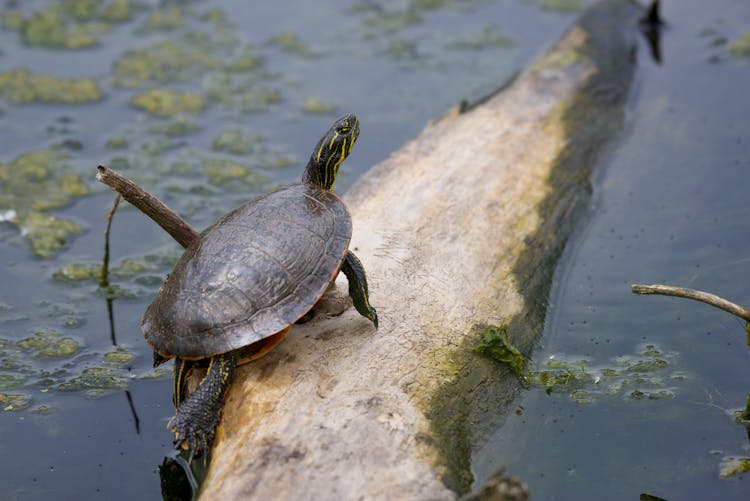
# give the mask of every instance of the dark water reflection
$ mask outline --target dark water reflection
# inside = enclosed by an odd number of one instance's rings
[[[720,464],[725,457],[750,457],[746,427],[735,423],[730,411],[743,407],[750,389],[750,351],[745,342],[744,324],[733,317],[695,302],[671,298],[635,296],[628,290],[631,283],[670,283],[714,292],[746,306],[750,304],[747,278],[750,267],[750,226],[746,188],[750,182],[750,100],[747,93],[750,74],[749,61],[729,56],[721,37],[733,38],[750,27],[750,3],[729,0],[712,3],[710,13],[703,2],[663,2],[668,26],[662,38],[663,61],[660,67],[641,55],[637,86],[629,111],[628,131],[600,167],[595,180],[595,193],[588,219],[570,243],[556,273],[543,339],[534,356],[535,367],[544,367],[549,359],[587,359],[591,366],[616,366],[618,357],[640,353],[649,345],[670,356],[667,369],[659,373],[661,387],[648,380],[608,395],[606,378],[587,390],[593,403],[577,403],[567,394],[530,390],[517,403],[518,409],[474,456],[474,468],[480,480],[502,465],[529,482],[533,499],[636,499],[643,492],[669,499],[749,499],[748,475],[719,479]],[[633,391],[665,391],[664,398],[645,398]]]

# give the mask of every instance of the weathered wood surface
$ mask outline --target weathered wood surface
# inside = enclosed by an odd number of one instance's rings
[[[341,316],[328,317],[320,312],[311,322],[294,327],[286,341],[264,359],[241,367],[229,392],[208,473],[202,489],[202,499],[450,499],[470,487],[469,453],[488,425],[501,417],[520,388],[508,370],[470,351],[478,326],[508,324],[513,342],[527,351],[541,329],[552,270],[579,210],[589,198],[589,174],[603,146],[621,127],[635,62],[638,7],[628,0],[609,0],[585,12],[557,45],[517,77],[510,86],[475,107],[432,123],[417,137],[367,173],[346,195],[354,220],[353,247],[367,269],[372,301],[381,319],[379,332],[349,307]],[[363,120],[361,140],[367,141],[367,123]],[[343,275],[337,288],[346,291]]]

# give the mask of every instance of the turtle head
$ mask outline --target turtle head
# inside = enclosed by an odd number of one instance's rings
[[[302,181],[315,184],[327,190],[333,190],[339,166],[347,156],[359,135],[359,122],[355,115],[349,114],[337,120],[320,140],[313,151],[304,173]]]

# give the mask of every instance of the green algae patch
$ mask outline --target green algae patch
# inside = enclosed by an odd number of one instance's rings
[[[746,404],[744,409],[735,412],[735,420],[739,423],[744,424],[750,426],[750,395],[749,393],[746,400]]]
[[[263,58],[256,54],[252,48],[248,46],[243,49],[240,53],[233,58],[224,66],[224,70],[231,73],[241,73],[253,71],[261,67],[263,62]]]
[[[99,15],[99,19],[110,22],[119,23],[127,21],[131,19],[133,14],[133,9],[130,0],[113,0],[105,5],[102,9]]]
[[[3,220],[13,223],[21,230],[21,234],[30,244],[32,249],[38,257],[49,258],[66,245],[71,236],[82,233],[83,228],[75,222],[49,215],[47,211],[62,208],[76,199],[89,193],[88,187],[67,162],[67,157],[64,153],[43,151],[24,154],[7,164],[0,163],[0,213],[3,213]]]
[[[131,277],[148,272],[152,272],[157,270],[157,265],[151,261],[141,258],[126,258],[121,261],[119,265],[111,269],[110,273],[114,276],[122,278]]]
[[[23,23],[20,30],[22,39],[27,45],[54,48],[78,49],[96,46],[99,42],[92,29],[84,24],[68,22],[65,18],[62,10],[55,5],[37,12],[28,20]]]
[[[127,365],[135,359],[135,355],[131,353],[121,346],[118,346],[115,351],[108,352],[104,354],[104,358],[106,363],[118,367]]]
[[[14,10],[3,10],[0,14],[0,26],[4,29],[15,31],[20,30],[23,25],[24,21],[24,17],[22,12]]]
[[[170,138],[184,136],[196,132],[200,129],[199,125],[192,121],[182,118],[178,118],[178,119],[165,123],[156,124],[149,127],[149,132],[166,136]]]
[[[199,113],[204,107],[205,103],[202,97],[196,94],[185,92],[181,92],[155,89],[146,91],[138,94],[129,101],[132,106],[145,111],[155,116],[169,118],[181,113]]]
[[[387,10],[380,8],[369,8],[360,3],[355,9],[359,13],[366,13],[362,23],[367,32],[367,38],[372,38],[377,34],[392,35],[401,32],[407,28],[417,25],[423,22],[423,18],[420,12],[416,9],[396,10]]]
[[[184,15],[182,9],[175,7],[156,10],[150,14],[141,27],[139,31],[147,33],[158,31],[171,31],[180,28],[184,25]]]
[[[632,372],[651,372],[661,370],[669,366],[667,361],[656,358],[654,359],[646,360],[637,362],[627,368],[627,371]]]
[[[119,136],[113,137],[108,139],[105,144],[105,147],[109,149],[124,149],[130,146],[130,141],[124,137]]]
[[[104,367],[90,367],[83,370],[80,375],[58,385],[56,390],[66,392],[84,392],[86,395],[94,398],[102,396],[113,391],[122,390],[126,388],[126,378],[119,374],[115,369]]]
[[[70,337],[64,337],[57,331],[50,329],[38,331],[31,336],[17,342],[16,345],[22,350],[37,358],[58,358],[69,357],[77,352],[82,347],[76,340]]]
[[[130,300],[137,299],[143,296],[144,292],[139,289],[136,289],[116,284],[111,284],[107,286],[97,289],[97,294],[105,299],[120,300]]]
[[[719,466],[719,474],[720,478],[725,479],[738,475],[750,472],[750,457],[738,457],[728,456],[723,458]]]
[[[52,279],[63,282],[75,282],[86,281],[95,279],[98,280],[101,274],[101,264],[70,263],[64,266],[52,274]]]
[[[321,56],[306,44],[294,33],[290,32],[286,32],[272,37],[268,40],[268,44],[279,47],[286,52],[306,58],[313,58]]]
[[[497,362],[501,362],[507,364],[517,376],[525,378],[525,358],[517,348],[510,342],[506,325],[500,326],[488,326],[479,330],[479,339],[474,349],[477,352],[488,356]]]
[[[44,8],[36,11],[27,19],[22,19],[17,27],[23,42],[30,46],[60,49],[83,49],[99,45],[99,37],[110,31],[112,23],[121,23],[132,19],[132,3],[128,0],[113,0],[107,1],[85,0],[59,0]]]
[[[750,58],[750,32],[749,32],[736,39],[730,42],[727,46],[727,51],[731,54],[739,57]]]
[[[206,96],[208,100],[229,106],[242,112],[255,112],[266,111],[273,104],[281,102],[281,92],[276,89],[270,88],[252,79],[241,81],[234,79],[230,73],[212,75],[208,82],[206,90]]]
[[[31,212],[26,214],[21,219],[20,225],[26,237],[30,243],[32,251],[39,257],[47,259],[52,257],[66,245],[71,237],[83,233],[83,228],[78,224],[72,221],[37,212]]]
[[[578,0],[524,0],[527,2],[539,6],[544,10],[563,13],[572,13],[581,11],[593,2]]]
[[[230,153],[234,155],[247,155],[253,153],[257,145],[263,142],[264,138],[260,135],[246,134],[240,129],[230,129],[222,132],[214,141],[211,148],[215,151]]]
[[[156,83],[165,83],[190,80],[199,76],[207,70],[220,68],[223,64],[221,60],[211,55],[201,48],[179,45],[168,41],[164,41],[142,49],[128,51],[115,62],[113,70],[115,86],[130,88],[143,86]]]
[[[49,75],[35,75],[24,69],[15,69],[0,73],[0,96],[11,102],[20,104],[31,103],[68,104],[80,104],[100,101],[103,97],[103,92],[96,80],[92,79],[67,79],[59,78]]]
[[[424,61],[427,57],[421,52],[413,41],[405,39],[391,39],[382,52],[387,57],[397,62],[414,63]]]
[[[25,409],[31,403],[31,397],[24,394],[14,394],[0,393],[0,408],[4,411],[15,411]]]
[[[7,374],[0,374],[0,390],[17,389],[24,381],[24,379],[19,378],[13,375]]]
[[[529,372],[529,384],[546,389],[547,393],[567,393],[572,400],[579,404],[590,404],[598,397],[620,395],[632,400],[653,400],[675,398],[675,393],[671,386],[685,379],[683,375],[673,373],[675,354],[664,352],[654,345],[649,344],[642,348],[634,355],[624,355],[614,358],[609,364],[595,365],[589,360],[574,356],[556,355],[549,358],[541,368]]]
[[[203,160],[201,164],[204,175],[208,177],[208,183],[222,187],[230,187],[238,183],[242,185],[256,188],[261,186],[269,180],[266,177],[254,172],[249,168],[242,165],[232,160],[220,158],[209,158]]]
[[[330,113],[334,111],[336,107],[333,103],[326,102],[318,99],[314,97],[309,96],[304,99],[302,108],[304,112],[310,113],[314,113],[325,114]]]
[[[482,50],[492,48],[508,48],[515,47],[516,43],[510,38],[502,34],[498,28],[493,26],[487,26],[477,33],[469,37],[456,39],[448,43],[447,46],[450,49],[465,50]]]

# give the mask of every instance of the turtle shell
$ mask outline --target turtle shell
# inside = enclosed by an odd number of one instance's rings
[[[350,214],[344,202],[334,193],[311,184],[294,184],[257,198],[224,215],[206,230],[187,248],[142,318],[142,329],[146,339],[156,352],[165,357],[177,356],[186,359],[202,359],[244,347],[278,333],[293,323],[311,309],[335,277],[346,254],[352,231]]]

